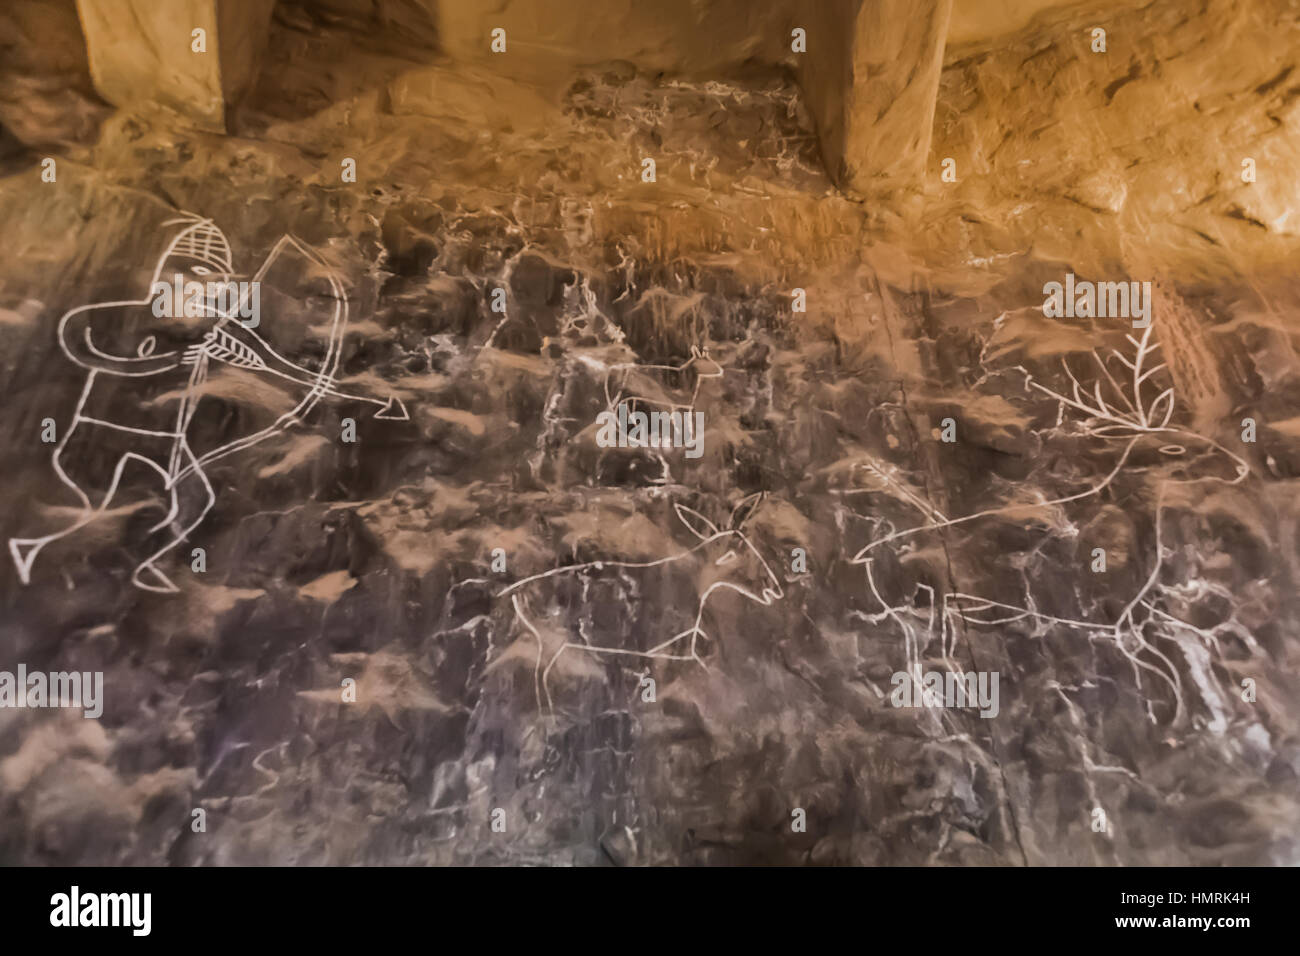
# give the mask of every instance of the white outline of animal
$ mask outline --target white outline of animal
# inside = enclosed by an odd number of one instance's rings
[[[606,371],[604,390],[606,402],[605,412],[615,413],[620,404],[629,403],[629,411],[636,410],[637,403],[682,414],[683,418],[695,414],[701,386],[705,380],[721,378],[725,373],[723,367],[709,356],[707,350],[692,345],[690,359],[678,366],[654,364],[620,363],[609,366]],[[698,362],[706,362],[716,370],[707,374],[697,371],[688,403],[673,402],[667,388],[663,388],[668,401],[662,401],[639,394],[623,392],[632,373],[661,372],[684,373]],[[667,459],[658,446],[651,446],[647,449],[658,461],[662,470],[661,476],[654,480],[652,484],[665,485],[673,482]],[[618,387],[617,394],[611,395],[611,385],[617,373],[622,373],[623,378]],[[698,435],[699,441],[703,442],[703,435]]]
[[[1012,623],[1031,618],[1042,623],[1106,633],[1135,668],[1151,672],[1170,684],[1175,694],[1175,723],[1185,708],[1178,669],[1142,635],[1142,625],[1134,618],[1139,607],[1166,625],[1185,628],[1210,644],[1216,640],[1213,634],[1165,612],[1146,598],[1157,585],[1164,562],[1162,527],[1165,489],[1170,485],[1212,481],[1236,486],[1251,473],[1246,461],[1216,441],[1185,428],[1170,425],[1176,406],[1176,389],[1169,385],[1149,400],[1143,392],[1157,387],[1150,380],[1167,367],[1164,362],[1148,367],[1146,363],[1162,345],[1151,339],[1156,322],[1150,321],[1139,340],[1126,333],[1125,337],[1135,350],[1131,360],[1114,348],[1110,354],[1131,371],[1131,395],[1126,393],[1095,348],[1092,354],[1102,374],[1089,393],[1063,358],[1062,365],[1073,387],[1069,396],[1039,383],[1021,366],[1027,384],[1059,402],[1058,427],[1067,407],[1083,413],[1082,432],[1090,438],[1128,439],[1114,467],[1100,482],[1079,493],[1033,504],[1014,504],[950,519],[873,464],[866,466],[879,478],[902,492],[903,497],[925,514],[929,523],[873,539],[853,556],[849,563],[864,567],[872,594],[885,610],[866,618],[873,623],[890,616],[903,630],[909,670],[920,671],[923,645],[899,612],[916,613],[909,605],[889,605],[880,594],[873,573],[873,559],[867,555],[883,545],[983,518],[1073,502],[1103,493],[1121,472],[1138,443],[1147,437],[1196,439],[1236,464],[1236,476],[1230,479],[1209,475],[1186,479],[1163,478],[1157,488],[1154,518],[1156,557],[1150,573],[1113,624],[1065,619],[962,592],[944,593],[939,618],[942,659],[950,668],[957,643],[953,619],[984,626]],[[933,639],[935,622],[934,588],[918,585],[931,599],[925,646]],[[1141,660],[1138,655],[1145,650],[1166,664],[1168,673]],[[1187,449],[1172,441],[1160,447],[1162,453],[1179,456]],[[1103,395],[1105,385],[1125,408],[1118,411]],[[992,610],[1008,615],[992,619],[972,616]],[[962,609],[961,602],[971,602],[973,606]],[[1148,701],[1148,716],[1156,721]]]
[[[582,650],[590,653],[653,659],[697,662],[707,670],[707,666],[698,653],[699,637],[709,638],[702,625],[705,608],[711,595],[720,588],[730,590],[765,608],[784,597],[784,590],[778,577],[742,529],[760,509],[766,493],[760,492],[746,497],[736,504],[731,513],[732,527],[722,530],[697,511],[679,503],[673,503],[674,512],[685,527],[700,541],[689,549],[652,561],[601,560],[560,567],[526,577],[497,592],[496,597],[510,596],[515,618],[537,641],[538,655],[534,672],[535,692],[540,709],[542,692],[546,692],[547,710],[554,713],[553,699],[549,690],[548,676],[557,661],[568,650]],[[573,575],[609,569],[647,569],[686,559],[712,544],[729,538],[735,539],[735,544],[714,561],[715,566],[723,566],[737,560],[739,548],[747,549],[765,573],[773,586],[763,586],[759,594],[723,579],[711,583],[700,596],[693,625],[646,651],[638,651],[617,647],[599,647],[567,640],[542,669],[543,638],[525,612],[518,593],[534,582],[562,575]],[[673,653],[667,650],[687,638],[691,639],[688,653]],[[754,503],[738,521],[737,514],[750,502]]]
[[[680,366],[628,363],[620,363],[608,366],[604,386],[607,411],[614,411],[623,401],[642,402],[648,405],[665,407],[671,411],[689,410],[693,413],[698,400],[700,388],[703,381],[722,377],[726,373],[721,365],[710,357],[707,350],[692,345],[690,358]],[[679,373],[684,372],[698,362],[707,362],[717,371],[707,374],[697,371],[689,403],[663,402],[645,396],[632,394],[625,398],[623,389],[627,386],[628,372],[662,371]],[[611,396],[610,386],[615,374],[620,372],[624,375],[616,395]]]

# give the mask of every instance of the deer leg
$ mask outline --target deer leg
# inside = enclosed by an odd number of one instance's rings
[[[540,712],[541,706],[541,694],[542,688],[541,665],[543,649],[543,641],[540,633],[526,617],[518,593],[511,595],[511,601],[515,612],[516,618],[532,635],[537,645],[537,653],[534,671],[534,679],[535,699]]]

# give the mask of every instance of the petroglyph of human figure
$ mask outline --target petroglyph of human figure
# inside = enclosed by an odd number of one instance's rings
[[[398,400],[344,394],[334,385],[348,306],[340,279],[314,251],[291,235],[280,239],[250,283],[238,283],[243,299],[212,295],[213,289],[230,289],[235,274],[230,244],[212,221],[190,215],[163,224],[180,227],[159,258],[150,283],[149,298],[97,303],[70,310],[58,323],[58,340],[65,355],[88,373],[71,421],[63,429],[53,454],[54,472],[81,504],[72,522],[39,537],[10,538],[9,549],[23,584],[29,583],[34,562],[44,547],[83,528],[111,508],[127,467],[133,462],[153,472],[164,494],[168,513],[131,546],[143,557],[132,572],[132,584],[149,591],[174,592],[177,587],[159,565],[162,558],[184,541],[213,507],[216,496],[203,465],[263,440],[303,417],[324,394],[379,405],[376,417],[406,419],[406,412]],[[282,254],[291,250],[301,256],[329,283],[331,315],[327,350],[318,370],[303,368],[282,357],[240,317],[250,292]],[[295,383],[306,389],[301,400],[269,426],[197,456],[191,447],[188,432],[212,361]],[[205,291],[160,311],[152,290],[175,281],[182,287],[197,281]]]

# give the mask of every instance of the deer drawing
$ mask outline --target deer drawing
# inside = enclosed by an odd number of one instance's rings
[[[645,416],[649,426],[647,445],[649,452],[659,464],[660,474],[652,483],[666,486],[673,481],[666,453],[670,448],[681,447],[688,458],[698,458],[702,453],[704,431],[703,414],[696,409],[702,384],[707,380],[719,378],[724,374],[722,367],[708,356],[707,351],[692,346],[690,359],[678,366],[621,363],[608,366],[604,386],[606,408],[597,418],[597,422],[608,422],[611,432],[615,421],[626,421],[626,417],[639,413]]]
[[[1249,476],[1249,466],[1241,457],[1214,440],[1173,423],[1176,406],[1175,386],[1159,387],[1157,376],[1166,370],[1166,362],[1152,363],[1161,344],[1153,338],[1154,322],[1148,323],[1139,339],[1126,334],[1132,356],[1113,348],[1107,358],[1093,350],[1098,376],[1089,390],[1065,359],[1061,362],[1070,385],[1069,392],[1057,391],[1037,381],[1022,367],[1027,386],[1058,401],[1058,427],[1064,422],[1067,410],[1082,418],[1078,425],[1084,436],[1120,446],[1113,468],[1098,481],[1081,491],[1050,500],[992,508],[956,518],[946,516],[885,468],[871,462],[866,466],[876,479],[921,511],[926,520],[917,527],[897,531],[884,520],[875,523],[884,532],[860,549],[850,561],[864,568],[869,589],[883,610],[869,618],[874,624],[889,618],[903,630],[908,669],[920,674],[922,654],[938,627],[942,660],[950,663],[956,648],[956,621],[982,626],[1002,625],[1029,620],[1051,627],[1062,626],[1100,634],[1113,641],[1131,663],[1138,678],[1143,670],[1170,684],[1175,698],[1175,722],[1184,710],[1182,679],[1175,665],[1145,637],[1146,627],[1184,629],[1212,647],[1216,640],[1213,630],[1192,626],[1160,606],[1160,579],[1166,556],[1161,525],[1169,487],[1210,481],[1235,486]],[[985,519],[1067,504],[1102,494],[1127,467],[1143,443],[1156,445],[1158,453],[1170,459],[1187,458],[1189,449],[1199,449],[1193,472],[1185,477],[1164,476],[1156,483],[1154,523],[1156,542],[1149,572],[1113,621],[1103,622],[1066,618],[1042,613],[1032,606],[1015,605],[956,590],[937,595],[931,585],[917,585],[929,601],[929,613],[921,612],[922,626],[913,623],[919,611],[910,604],[891,604],[881,593],[875,573],[874,556],[883,546],[908,547],[919,537]],[[1208,460],[1220,463],[1218,472],[1198,468]],[[1157,667],[1139,656],[1145,652],[1161,664]]]
[[[720,365],[709,357],[707,351],[692,346],[691,358],[679,366],[624,363],[611,365],[606,373],[605,392],[607,410],[614,411],[620,403],[625,402],[665,411],[694,412],[704,380],[720,378],[724,371]]]

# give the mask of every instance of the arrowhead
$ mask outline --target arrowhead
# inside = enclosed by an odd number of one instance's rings
[[[392,396],[381,410],[375,413],[374,418],[383,420],[409,421],[409,415],[405,406],[396,396]]]

